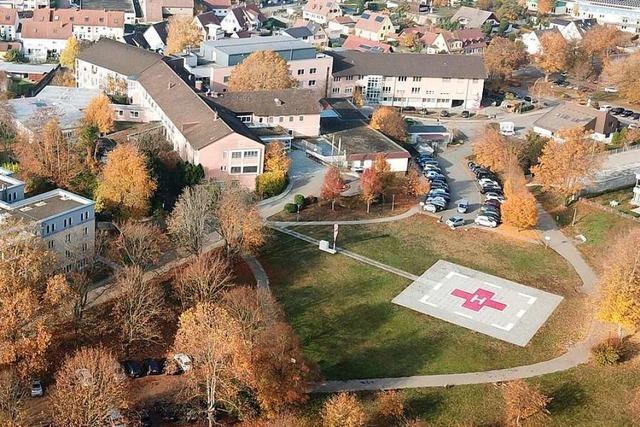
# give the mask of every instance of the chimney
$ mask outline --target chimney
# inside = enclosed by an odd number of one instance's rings
[[[274,97],[274,100],[275,104],[279,106],[283,105],[283,103],[280,99],[276,97],[275,99]]]
[[[173,88],[175,85],[176,84],[172,82],[168,82],[167,88],[168,90]]]

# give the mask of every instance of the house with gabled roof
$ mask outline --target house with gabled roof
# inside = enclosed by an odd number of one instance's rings
[[[353,35],[349,35],[344,42],[342,46],[343,49],[356,50],[367,52],[373,52],[388,53],[392,51],[391,45],[382,42],[369,40]]]
[[[19,23],[17,10],[11,9],[0,8],[0,40],[5,40],[9,41],[14,40],[15,41]]]
[[[232,7],[220,22],[220,25],[223,31],[228,34],[234,34],[259,29],[266,18],[255,5],[243,5]]]
[[[200,32],[202,36],[202,40],[215,40],[224,37],[224,31],[222,30],[221,19],[213,10],[208,12],[202,13],[194,17],[193,22]]]
[[[481,28],[486,22],[490,22],[492,26],[497,26],[499,22],[498,18],[493,12],[465,6],[461,6],[451,18],[451,22],[457,22],[464,28]]]
[[[356,36],[373,41],[385,41],[388,36],[395,33],[395,29],[388,15],[380,13],[367,11],[363,13],[356,22],[354,33]]]
[[[337,0],[309,0],[303,8],[303,14],[302,16],[304,20],[312,21],[325,26],[330,21],[339,16],[342,16],[342,11]]]

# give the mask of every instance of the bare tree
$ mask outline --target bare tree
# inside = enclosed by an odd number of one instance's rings
[[[82,348],[66,359],[63,365],[55,375],[55,386],[50,397],[53,418],[55,425],[66,426],[87,426],[110,425],[110,414],[115,410],[121,410],[127,407],[127,394],[125,378],[115,357],[107,349],[99,348]]]
[[[215,207],[215,228],[225,241],[226,254],[231,258],[242,252],[252,252],[264,243],[264,231],[261,219],[259,215],[254,197],[248,190],[235,185],[226,185],[221,194],[218,202]]]
[[[184,308],[200,303],[207,302],[213,302],[218,294],[226,288],[232,285],[232,273],[228,262],[222,254],[219,252],[214,255],[199,255],[188,265],[177,274],[174,288]]]
[[[119,323],[124,347],[128,348],[134,343],[138,342],[147,343],[156,341],[159,337],[159,324],[163,315],[164,295],[158,284],[143,280],[143,270],[137,266],[124,268],[119,274],[116,280],[116,285],[121,293],[114,306],[114,316]]]
[[[214,210],[214,206],[218,196],[219,188],[216,184],[205,183],[192,187],[187,187],[180,196],[168,221],[168,227],[169,231],[179,244],[192,254],[200,254],[206,241],[207,236],[213,231],[215,221]]]
[[[10,427],[19,427],[25,425],[25,420],[24,403],[26,396],[25,389],[20,382],[18,377],[12,369],[6,369],[0,372],[0,425]]]
[[[112,258],[125,265],[135,265],[145,269],[158,261],[163,253],[169,245],[168,237],[154,224],[137,222],[128,220],[118,226],[119,233],[118,237],[111,242],[110,249]]]

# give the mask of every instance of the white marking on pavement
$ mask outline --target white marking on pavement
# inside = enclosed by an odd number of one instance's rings
[[[496,324],[491,324],[491,326],[505,331],[509,331],[514,327],[514,323],[509,323],[505,326],[503,326]]]
[[[528,298],[528,302],[526,302],[530,305],[534,303],[537,299],[537,297],[532,296],[518,292],[518,296],[519,295],[523,297]]]
[[[525,314],[527,310],[521,309],[521,311],[520,309],[516,315],[516,317],[520,318]]]
[[[440,282],[436,284],[433,289],[435,290],[439,290],[442,286],[444,284]]]
[[[487,285],[498,289],[502,289],[502,286],[499,286],[489,282],[484,281],[486,282],[482,282]]]
[[[473,319],[472,316],[456,311],[453,311],[453,313],[458,315],[469,319]]]

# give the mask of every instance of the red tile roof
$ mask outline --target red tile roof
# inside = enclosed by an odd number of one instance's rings
[[[355,36],[356,35],[349,35],[345,41],[342,46],[345,49],[364,51],[377,51],[387,53],[391,52],[391,46],[385,43],[370,40]]]
[[[17,21],[17,12],[15,9],[1,8],[0,9],[0,25],[2,25],[15,26],[15,25]]]

